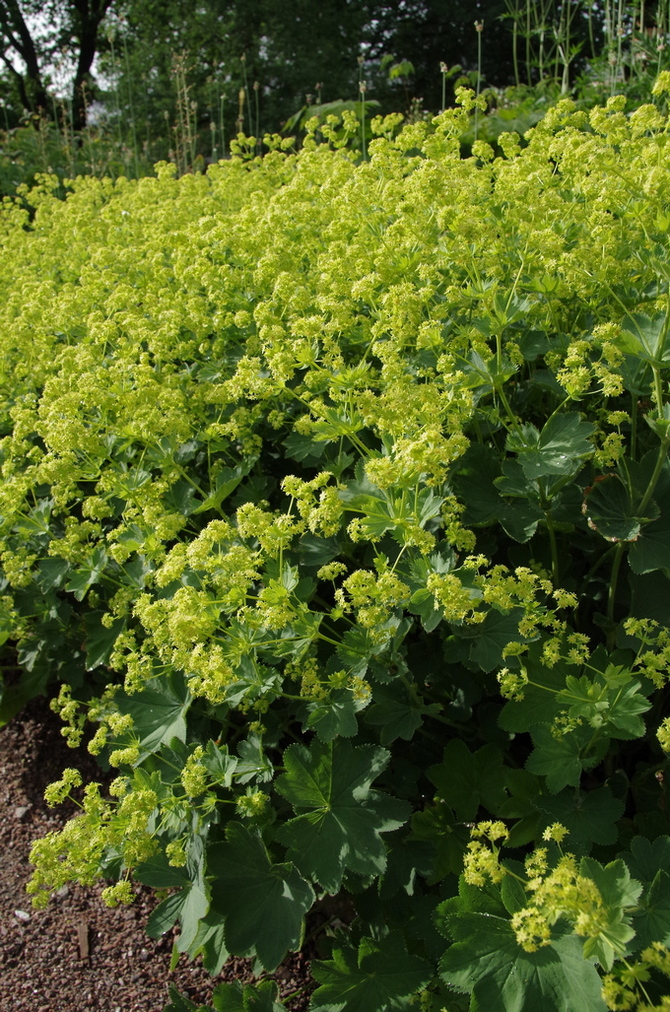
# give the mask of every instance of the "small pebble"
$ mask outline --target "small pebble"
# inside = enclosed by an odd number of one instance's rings
[[[19,920],[23,922],[28,922],[31,915],[27,912],[23,910],[18,909],[14,911],[14,916]]]

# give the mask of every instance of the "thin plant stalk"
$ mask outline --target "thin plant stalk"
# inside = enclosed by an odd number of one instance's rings
[[[253,128],[250,97],[246,65],[246,54],[242,54],[241,61],[243,70],[244,86],[245,95],[247,104],[249,125],[249,131],[250,135],[253,135]]]
[[[526,0],[526,60],[527,82],[529,87],[532,86],[531,59],[531,5],[535,0]]]
[[[520,80],[518,58],[518,23],[519,11],[518,0],[515,0],[513,15],[512,42],[513,68],[514,68],[515,84],[517,88],[520,86]]]
[[[361,141],[363,161],[367,160],[365,128],[365,101],[366,83],[362,80],[359,86],[360,90],[361,110]]]
[[[128,53],[127,40],[124,32],[122,36],[123,44],[125,69],[128,83],[128,99],[133,147],[133,157],[136,177],[139,178],[140,174],[139,169],[139,162],[134,109],[133,100],[133,94],[132,77],[130,73],[130,69]]]
[[[255,101],[255,119],[256,119],[254,136],[256,137],[256,150],[257,154],[260,153],[261,144],[260,137],[260,127],[259,104],[259,82],[255,79],[253,86]]]
[[[482,43],[483,21],[475,21],[475,27],[477,34],[477,72],[476,95],[478,101],[481,89],[482,47]],[[478,138],[478,124],[479,104],[477,100],[475,107],[474,138],[476,142]]]

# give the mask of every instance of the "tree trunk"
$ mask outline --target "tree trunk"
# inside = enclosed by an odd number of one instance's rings
[[[35,45],[17,0],[0,0],[0,28],[13,48],[25,63],[26,73],[19,88],[21,99],[26,105],[28,111],[39,114],[48,110],[48,96],[43,83]]]
[[[76,33],[79,44],[79,53],[73,86],[72,99],[72,115],[74,131],[81,131],[86,125],[87,108],[92,96],[87,87],[90,81],[90,72],[96,52],[99,27],[113,0],[73,0],[78,24]]]

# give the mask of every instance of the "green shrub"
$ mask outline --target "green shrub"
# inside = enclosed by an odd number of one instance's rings
[[[334,127],[331,144],[307,140],[301,153],[231,161],[176,181],[167,165],[140,181],[79,179],[64,202],[50,193],[50,179],[5,205],[2,217],[2,629],[26,673],[3,697],[5,720],[21,699],[62,682],[57,702],[73,745],[93,723],[92,750],[119,772],[108,793],[71,771],[48,789],[51,802],[72,793],[83,809],[62,831],[35,843],[32,891],[39,904],[64,880],[119,879],[107,893],[110,904],[131,899],[133,879],[166,891],[147,927],[156,936],[180,921],[178,947],[216,973],[229,953],[254,956],[269,971],[302,942],[306,914],[330,894],[342,895],[351,921],[333,940],[332,958],[314,963],[313,1009],[401,1009],[417,994],[424,1009],[604,1009],[601,974],[611,1009],[660,1000],[670,938],[665,760],[670,728],[663,715],[668,657],[670,367],[668,122],[651,104],[626,117],[617,98],[586,115],[564,100],[532,131],[523,152],[514,134],[499,137],[503,158],[479,141],[465,161],[458,154],[473,95],[462,93],[462,107],[393,135],[394,122],[375,121],[368,162],[357,164]],[[231,1008],[254,1003],[240,991]]]

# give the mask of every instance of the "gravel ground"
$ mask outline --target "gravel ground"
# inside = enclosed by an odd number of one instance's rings
[[[32,841],[50,830],[58,829],[70,814],[65,806],[49,810],[43,799],[44,787],[71,765],[99,780],[100,772],[86,751],[68,749],[60,734],[60,723],[43,700],[36,700],[0,732],[0,962],[0,1011],[7,1012],[162,1012],[168,1001],[168,987],[171,983],[197,1003],[209,1003],[217,980],[253,981],[249,960],[231,959],[214,981],[198,963],[181,956],[175,971],[169,972],[173,936],[169,934],[156,941],[147,937],[143,927],[156,902],[150,890],[142,890],[133,906],[109,910],[100,900],[101,886],[86,890],[74,885],[64,887],[45,911],[33,911],[24,887],[31,873],[28,856]],[[292,954],[273,976],[292,1012],[304,1012],[312,985],[307,954]]]

